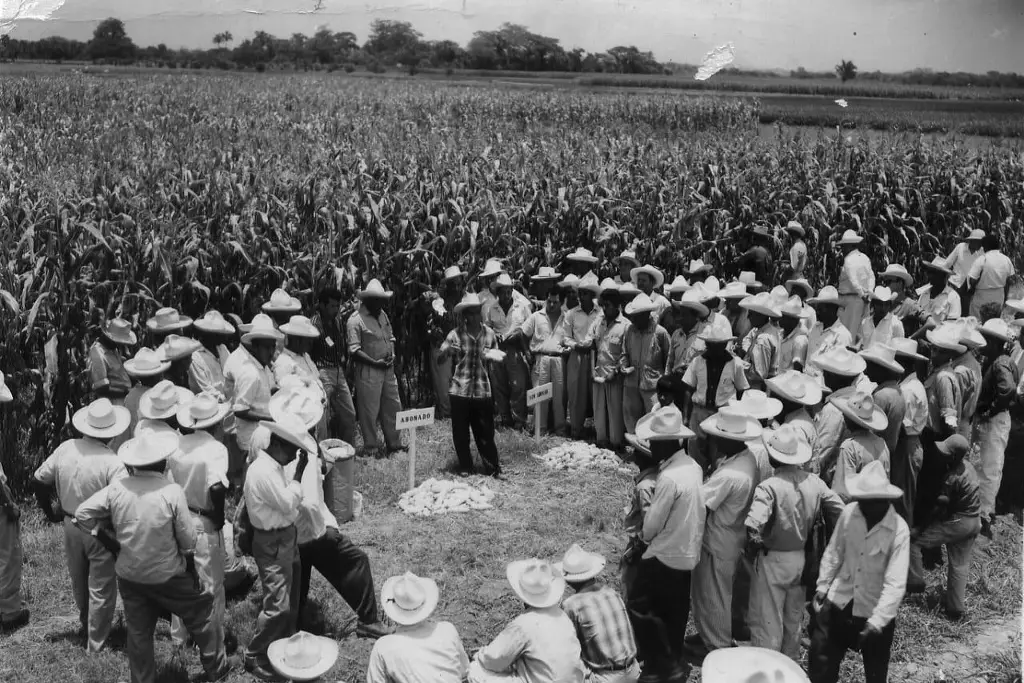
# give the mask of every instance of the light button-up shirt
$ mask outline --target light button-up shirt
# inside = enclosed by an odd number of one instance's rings
[[[400,626],[396,633],[384,636],[375,643],[371,652],[367,670],[366,683],[462,683],[468,673],[469,661],[457,629],[451,623],[427,621],[411,626]]]
[[[105,445],[91,438],[79,438],[63,442],[34,473],[34,478],[46,486],[55,486],[62,510],[68,515],[73,515],[83,502],[113,482],[128,477],[127,471],[119,457]]]
[[[287,479],[283,467],[266,452],[260,451],[248,470],[243,488],[246,508],[253,526],[258,529],[266,531],[282,529],[294,525],[299,515],[299,509],[302,498],[302,489],[299,482]],[[316,465],[314,458],[308,465],[307,469]]]
[[[708,510],[702,547],[711,555],[723,561],[731,561],[740,557],[746,542],[745,521],[759,476],[757,463],[753,454],[747,449],[720,463],[701,489],[705,504]]]
[[[208,433],[201,431],[180,437],[178,449],[168,460],[167,473],[170,480],[181,486],[184,491],[188,507],[194,512],[212,512],[213,506],[209,491],[210,487],[220,484],[226,488],[230,485],[227,478],[228,464],[228,450],[223,444]]]
[[[649,544],[643,558],[655,558],[670,568],[678,570],[693,570],[699,559],[706,518],[706,508],[702,492],[703,472],[700,466],[682,449],[662,464],[651,504],[643,523],[643,541]]]
[[[572,623],[559,606],[543,609],[530,609],[516,618],[489,644],[477,652],[475,662],[487,671],[497,673],[515,673],[517,679],[527,683],[584,683],[585,673],[581,658],[581,647]]]

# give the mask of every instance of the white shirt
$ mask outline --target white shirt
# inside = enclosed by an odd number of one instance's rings
[[[854,249],[845,258],[840,274],[838,290],[839,294],[857,294],[863,296],[869,294],[875,287],[875,276],[869,257],[861,251]]]
[[[901,393],[904,399],[906,408],[903,423],[905,432],[910,436],[920,435],[927,424],[929,415],[928,400],[927,394],[923,384],[917,376],[913,374],[903,380],[900,384]]]
[[[324,496],[324,483],[320,457],[310,454],[308,464],[303,474],[300,484],[302,499],[296,521],[297,541],[301,545],[318,539],[326,533],[328,527],[339,529],[337,520],[326,504]],[[283,469],[288,481],[293,481],[298,462],[294,460]]]
[[[864,618],[875,627],[882,629],[894,619],[905,593],[909,566],[910,536],[906,523],[891,506],[881,521],[869,530],[857,503],[851,503],[843,510],[821,561],[816,591],[826,593],[828,600],[842,610],[853,600],[853,616]]]
[[[222,365],[220,360],[210,351],[204,347],[193,353],[188,373],[189,388],[194,394],[205,393],[215,396],[220,400],[227,400],[226,384]]]
[[[34,478],[46,485],[55,487],[62,510],[72,516],[81,503],[111,483],[128,476],[127,470],[118,456],[105,445],[94,439],[86,437],[63,442],[34,473]]]
[[[745,520],[757,485],[760,479],[757,462],[751,450],[745,450],[722,461],[700,489],[708,511],[702,547],[712,556],[727,561],[739,559],[746,542]]]
[[[257,529],[268,531],[282,529],[295,524],[299,514],[299,507],[302,500],[302,490],[299,482],[287,479],[283,467],[264,451],[260,450],[247,471],[243,488],[246,508],[253,526]],[[307,467],[312,467],[315,463],[311,463]]]
[[[806,268],[807,260],[807,247],[802,238],[795,241],[790,250],[790,264],[794,272],[794,277],[799,277]]]
[[[966,282],[970,273],[972,266],[984,253],[984,248],[979,248],[977,252],[971,253],[967,243],[963,242],[957,245],[947,258],[945,262],[946,267],[954,271],[962,282]]]
[[[209,493],[210,486],[220,484],[226,488],[230,485],[227,478],[228,464],[228,452],[226,447],[207,432],[198,431],[180,437],[178,449],[168,460],[167,471],[169,479],[183,488],[189,508],[194,512],[198,510],[212,512],[213,506]]]
[[[702,489],[703,473],[700,466],[681,449],[661,465],[650,507],[644,519],[642,538],[649,545],[642,558],[655,558],[670,568],[678,570],[692,570],[699,560],[706,518],[706,509]]]
[[[969,273],[970,280],[978,279],[977,289],[1003,289],[1008,279],[1014,275],[1015,271],[1012,261],[1005,255],[997,250],[988,251],[974,262]]]
[[[565,334],[578,344],[585,342],[591,328],[599,318],[603,316],[602,310],[595,304],[593,308],[589,314],[584,311],[580,305],[569,310],[565,317]]]
[[[497,673],[515,673],[515,680],[527,683],[584,683],[585,672],[581,657],[581,648],[573,623],[559,606],[544,609],[530,609],[516,618],[489,644],[477,652],[474,662],[487,671]]]
[[[927,287],[918,299],[918,305],[938,324],[950,319],[955,319],[961,317],[961,300],[959,294],[952,287],[948,286],[933,300],[931,287]]]
[[[852,345],[852,334],[838,318],[835,323],[826,330],[822,322],[815,323],[808,335],[807,360],[806,373],[813,376],[821,376],[821,370],[813,362],[817,356],[825,354],[833,349]]]
[[[860,334],[861,348],[866,349],[873,343],[888,344],[893,338],[905,338],[905,333],[902,321],[889,312],[876,327],[873,316],[869,315],[862,321]]]
[[[429,620],[412,626],[399,626],[396,633],[384,636],[377,640],[371,652],[367,670],[366,683],[461,683],[468,673],[469,661],[457,629],[449,622],[433,622]]]
[[[266,413],[271,394],[277,386],[271,369],[262,365],[249,351],[244,345],[240,345],[230,356],[224,370],[226,393],[235,411],[245,411],[255,408]],[[258,423],[251,420],[236,419],[235,424],[240,445],[245,444],[246,450]]]
[[[289,349],[285,348],[272,364],[274,378],[278,387],[285,387],[290,382],[298,382],[303,388],[312,392],[319,400],[324,401],[327,396],[319,376],[319,371],[309,355],[305,354],[300,355]]]
[[[559,354],[563,350],[562,341],[565,337],[566,327],[564,323],[564,318],[561,313],[553,325],[546,311],[542,310],[531,314],[520,327],[522,333],[527,339],[531,353]]]

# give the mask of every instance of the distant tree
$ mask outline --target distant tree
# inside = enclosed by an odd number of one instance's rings
[[[108,59],[115,60],[130,60],[135,56],[136,47],[127,34],[123,21],[116,18],[109,18],[100,22],[94,32],[93,37],[89,44],[89,56],[94,60]]]
[[[372,22],[370,35],[364,47],[365,51],[385,63],[393,63],[400,61],[399,55],[406,58],[415,53],[423,34],[413,28],[411,23],[402,21],[378,19]]]
[[[228,45],[233,42],[233,35],[228,31],[218,33],[213,37],[213,42],[218,48],[223,45]]]
[[[608,50],[607,55],[615,62],[614,70],[620,73],[633,74],[654,74],[663,72],[663,68],[654,58],[651,52],[642,52],[634,46],[618,46]]]
[[[841,60],[841,62],[835,66],[835,72],[837,76],[843,83],[856,78],[857,72],[857,66],[851,61]]]

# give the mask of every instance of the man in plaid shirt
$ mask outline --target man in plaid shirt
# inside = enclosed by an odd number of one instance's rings
[[[617,591],[598,583],[597,578],[605,566],[605,558],[597,554],[588,552],[575,543],[565,554],[561,562],[555,565],[563,574],[567,583],[573,588],[575,594],[563,599],[562,608],[574,625],[582,650],[582,659],[589,672],[588,683],[636,683],[640,674],[635,639],[624,602]]]
[[[459,473],[465,475],[473,473],[473,462],[469,442],[469,434],[471,429],[487,474],[497,477],[501,472],[494,436],[494,409],[487,363],[497,359],[487,357],[498,350],[497,336],[491,328],[482,323],[482,304],[477,294],[468,292],[454,310],[457,317],[461,316],[461,324],[449,333],[439,350],[439,358],[452,358],[454,367],[449,388],[453,441],[459,463]]]

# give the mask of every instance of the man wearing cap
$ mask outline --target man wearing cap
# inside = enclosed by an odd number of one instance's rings
[[[554,268],[547,266],[540,266],[535,274],[530,277],[530,290],[534,298],[531,302],[534,312],[543,310],[547,299],[552,290],[557,289],[556,284],[561,279],[561,273],[557,272]]]
[[[882,463],[874,462],[849,481],[849,492],[854,502],[846,506],[840,516],[822,559],[817,582],[808,666],[811,683],[833,683],[839,679],[840,667],[848,649],[859,649],[863,659],[865,678],[868,683],[882,683],[888,680],[888,668],[898,609],[906,590],[910,551],[910,534],[906,524],[893,509],[892,502],[900,498],[903,492],[890,484]]]
[[[469,660],[456,627],[449,622],[431,620],[439,600],[439,590],[434,580],[407,572],[402,576],[394,576],[386,580],[381,591],[381,602],[388,617],[398,625],[395,633],[383,636],[373,646],[367,668],[366,683],[464,683],[468,674]]]
[[[991,527],[995,520],[996,499],[1002,477],[1005,454],[1008,443],[1011,420],[1009,410],[1017,399],[1017,388],[1021,376],[1006,350],[1014,335],[1009,326],[999,317],[986,322],[979,330],[986,340],[986,345],[982,351],[984,372],[974,420],[974,441],[979,444],[979,472],[982,533],[991,538]]]
[[[891,454],[890,480],[902,489],[903,497],[895,503],[897,511],[907,522],[909,527],[913,527],[914,509],[917,487],[917,480],[923,461],[923,451],[921,435],[928,423],[928,398],[921,377],[926,372],[927,358],[918,353],[918,343],[911,339],[895,339],[892,343],[896,359],[905,369],[899,387],[904,402],[905,410],[896,448]]]
[[[801,623],[806,597],[802,580],[805,568],[806,549],[816,520],[821,512],[832,525],[843,510],[842,500],[817,477],[801,468],[811,459],[811,449],[797,429],[786,424],[776,429],[762,432],[761,440],[767,449],[775,474],[757,485],[745,522],[747,539],[746,554],[754,559],[754,572],[749,603],[751,645],[779,651],[795,660],[799,657]]]
[[[776,322],[781,315],[769,293],[762,293],[744,300],[741,304],[748,312],[753,329],[751,333],[753,337],[749,350],[746,355],[748,382],[752,388],[763,390],[765,386],[765,381],[779,373],[780,361],[781,330]]]
[[[482,323],[482,305],[477,294],[468,292],[453,310],[459,321],[459,326],[450,332],[440,347],[439,357],[452,360],[454,367],[449,390],[449,400],[452,407],[452,436],[460,472],[468,474],[474,470],[469,440],[471,430],[482,460],[489,474],[500,474],[501,470],[494,438],[494,407],[487,354],[497,351],[497,338],[492,329]]]
[[[930,262],[922,261],[921,266],[928,271],[929,284],[919,291],[918,305],[925,319],[920,330],[914,335],[918,336],[950,319],[956,319],[961,316],[962,308],[961,297],[949,282],[950,277],[954,272],[946,267],[944,258],[936,257]]]
[[[866,393],[857,391],[847,397],[835,398],[831,402],[843,413],[846,423],[846,437],[840,446],[831,488],[847,503],[851,498],[847,481],[872,462],[880,462],[883,466],[887,476],[890,469],[890,455],[885,440],[879,435],[888,427],[888,419],[883,411],[875,404],[872,396]]]
[[[320,333],[314,342],[310,355],[317,367],[327,398],[327,431],[331,437],[340,439],[351,445],[355,445],[357,418],[354,404],[346,375],[347,344],[344,327],[339,318],[343,299],[342,293],[334,287],[326,287],[317,294],[317,311],[310,320]]]
[[[577,289],[579,304],[568,311],[565,317],[565,341],[570,351],[567,369],[568,416],[572,439],[581,439],[587,416],[593,414],[593,364],[591,348],[587,341],[589,332],[601,315],[601,310],[595,302],[602,290],[597,278],[593,273],[587,273],[581,280]]]
[[[242,337],[242,343],[233,351],[224,367],[225,385],[235,418],[234,426],[236,443],[243,458],[242,462],[231,462],[229,471],[233,477],[238,477],[244,470],[246,462],[255,455],[250,442],[259,420],[266,416],[267,405],[273,392],[277,389],[272,370],[272,363],[276,349],[276,343],[285,336],[275,327],[271,318],[264,314],[257,314]]]
[[[967,288],[970,293],[970,303],[969,308],[971,316],[980,319],[982,307],[990,303],[998,304],[1001,308],[1007,297],[1012,278],[1016,273],[1012,260],[1000,251],[1000,240],[998,234],[993,233],[987,235],[984,241],[985,251],[971,266],[967,281]]]
[[[435,398],[435,417],[440,420],[451,417],[451,407],[449,399],[449,386],[452,374],[452,362],[450,358],[441,356],[440,347],[449,333],[457,327],[455,308],[461,301],[466,291],[466,280],[468,274],[456,265],[445,268],[443,284],[440,292],[428,294],[430,303],[428,333],[431,342],[430,359],[430,366]]]
[[[356,408],[365,451],[369,453],[376,453],[379,447],[377,427],[378,422],[383,432],[388,454],[404,449],[396,424],[397,413],[402,409],[394,366],[394,350],[395,338],[389,317],[383,310],[385,303],[390,300],[393,292],[385,291],[379,280],[373,279],[357,296],[362,303],[347,321],[346,328],[348,351],[356,365],[355,374]]]
[[[977,260],[985,254],[983,246],[986,234],[984,230],[978,229],[972,229],[964,241],[957,244],[944,261],[944,265],[957,277],[959,281],[967,285],[972,267]]]
[[[112,405],[105,399],[98,400],[74,413],[72,424],[82,437],[63,442],[33,474],[32,487],[40,507],[50,522],[63,524],[64,550],[72,585],[72,594],[79,612],[80,623],[87,636],[87,650],[94,653],[102,650],[113,623],[117,593],[114,557],[94,538],[74,525],[73,514],[83,502],[112,483],[129,476],[124,464],[107,445],[127,430],[131,419],[127,408]],[[54,509],[51,500],[55,489],[60,507]]]
[[[214,625],[214,595],[200,586],[193,564],[193,555],[197,542],[194,522],[183,489],[166,477],[167,461],[178,448],[178,436],[169,429],[164,432],[150,431],[128,441],[121,448],[119,456],[125,465],[132,468],[131,476],[113,481],[80,504],[75,513],[74,525],[116,553],[115,568],[123,604],[127,633],[127,648],[132,682],[155,683],[157,670],[153,638],[158,619],[168,612],[181,618],[200,651],[200,659],[208,680],[215,681],[227,678],[237,659],[226,657],[224,642]],[[113,538],[100,524],[108,522],[113,526]]]
[[[641,540],[647,545],[637,569],[633,592],[627,604],[636,635],[640,658],[643,662],[642,682],[682,680],[685,675],[679,666],[690,608],[691,575],[699,560],[706,518],[706,509],[702,491],[703,471],[681,445],[695,434],[684,425],[682,413],[673,405],[644,417],[636,426],[636,439],[648,442],[653,456],[660,457],[669,452],[673,452],[661,465],[650,507],[644,518]]]
[[[301,313],[302,305],[298,298],[291,296],[284,288],[278,288],[272,292],[268,300],[261,305],[261,312],[271,318],[276,329],[287,322],[292,316]],[[281,338],[276,341],[274,359],[283,350],[285,341]]]
[[[585,346],[594,349],[593,390],[594,396],[594,420],[597,445],[619,449],[624,446],[623,375],[619,372],[625,335],[630,323],[621,315],[618,288],[607,278],[602,284],[599,298],[602,314],[588,331]]]
[[[257,565],[263,590],[262,608],[257,618],[255,632],[245,652],[245,669],[262,680],[280,680],[271,670],[266,651],[271,643],[292,633],[296,626],[301,590],[301,571],[296,525],[303,497],[301,481],[309,463],[309,454],[317,451],[316,443],[308,433],[302,420],[295,416],[280,417],[276,422],[260,421],[251,439],[251,445],[256,455],[246,475],[244,486],[245,509],[253,528],[252,553]],[[298,459],[292,478],[286,475],[285,466]]]
[[[285,347],[273,362],[272,366],[277,386],[281,388],[301,388],[308,392],[323,404],[326,404],[326,391],[320,379],[320,374],[309,352],[321,334],[312,321],[304,316],[296,315],[290,318],[288,322],[279,327],[279,331],[286,335]],[[317,432],[326,437],[326,421],[317,426]]]
[[[858,249],[864,239],[852,230],[846,230],[838,243],[844,256],[844,261],[841,269],[838,290],[843,307],[840,316],[843,323],[856,340],[858,336],[866,305],[875,286],[875,275],[869,257]]]
[[[750,246],[745,253],[740,256],[736,262],[737,267],[741,270],[753,272],[756,280],[762,283],[770,283],[773,272],[773,259],[767,245],[773,244],[774,238],[765,225],[756,225],[749,234]]]
[[[515,339],[519,335],[525,338],[534,361],[531,378],[533,386],[540,386],[548,383],[552,383],[552,399],[548,402],[543,402],[535,408],[536,419],[540,419],[540,428],[544,432],[548,425],[548,410],[553,413],[553,431],[557,434],[565,434],[566,423],[563,399],[565,388],[565,368],[562,355],[566,348],[564,344],[566,329],[564,317],[562,313],[563,293],[555,289],[548,292],[543,310],[530,314],[520,327],[512,332],[511,339]]]
[[[870,301],[870,314],[862,323],[857,346],[863,349],[875,344],[887,344],[892,338],[901,338],[905,336],[902,320],[893,315],[892,310],[895,295],[888,287],[878,286],[871,292]]]
[[[494,394],[497,416],[506,425],[521,429],[527,424],[526,395],[528,380],[527,364],[523,352],[521,335],[517,334],[532,313],[532,309],[515,301],[512,294],[512,281],[506,273],[501,273],[494,282],[498,299],[490,304],[483,303],[483,321],[497,336],[499,348],[506,355],[502,361],[491,366],[491,388]]]
[[[525,605],[525,612],[517,617],[491,642],[479,650],[470,665],[468,679],[469,683],[496,683],[500,681],[535,683],[584,683],[585,671],[581,658],[581,648],[573,624],[558,605],[565,591],[565,580],[561,573],[547,561],[532,558],[510,563],[506,570],[506,576],[515,594]]]
[[[651,313],[656,309],[655,304],[642,292],[626,306],[625,312],[631,323],[624,336],[620,361],[620,372],[624,375],[623,386],[623,413],[625,432],[634,433],[638,419],[652,410],[656,394],[656,385],[665,370],[670,346],[670,340],[664,328],[654,322]]]
[[[804,306],[798,296],[792,296],[783,304],[778,309],[781,315],[779,319],[780,332],[779,359],[779,373],[794,369],[800,371],[806,366],[808,341],[807,333],[803,327],[803,322],[807,316]]]
[[[193,326],[193,319],[187,316],[181,315],[176,309],[169,307],[158,309],[153,317],[145,322],[150,334],[151,347],[155,349],[162,345],[166,338],[170,335],[183,335]]]
[[[896,451],[906,412],[906,403],[899,385],[904,373],[904,367],[895,359],[895,350],[892,346],[877,343],[868,346],[858,354],[866,360],[865,374],[868,380],[876,384],[873,394],[875,404],[887,418],[888,425],[880,434],[885,442],[891,457]]]
[[[691,597],[696,637],[685,639],[689,653],[699,659],[711,651],[732,646],[732,613],[734,577],[746,543],[745,520],[759,479],[757,462],[746,443],[760,437],[762,429],[755,419],[747,416],[733,408],[725,407],[701,423],[701,429],[707,436],[714,456],[713,471],[701,490],[707,512],[700,558],[692,576]]]
[[[101,325],[99,334],[89,349],[87,361],[87,371],[94,398],[106,398],[116,405],[123,405],[125,397],[131,388],[132,382],[124,367],[122,348],[136,345],[138,340],[129,322],[118,317]]]
[[[0,458],[0,632],[18,629],[28,623],[30,616],[22,591],[22,562],[23,558],[20,534],[20,510],[11,492],[2,462],[5,458]],[[4,375],[0,371],[0,406],[13,403],[13,395],[5,380]]]
[[[951,619],[958,620],[964,615],[966,586],[969,575],[974,542],[982,528],[978,478],[972,465],[967,460],[971,446],[963,436],[956,434],[935,445],[945,473],[933,513],[929,517],[931,521],[926,527],[913,529],[911,535],[909,576],[907,582],[907,593],[922,593],[927,588],[923,568],[922,548],[939,549],[945,545],[948,558],[947,588],[943,600],[944,611]]]
[[[807,303],[814,307],[818,320],[811,328],[808,335],[807,364],[807,372],[813,376],[821,377],[821,372],[816,362],[817,358],[837,348],[845,348],[853,345],[853,336],[839,317],[839,312],[843,306],[838,291],[832,286],[822,287],[816,297],[808,298]]]
[[[220,400],[227,400],[226,384],[220,359],[220,353],[226,339],[235,334],[235,329],[217,310],[211,310],[193,323],[193,335],[202,346],[192,354],[188,372],[188,388],[195,394],[204,393],[215,396]]]

